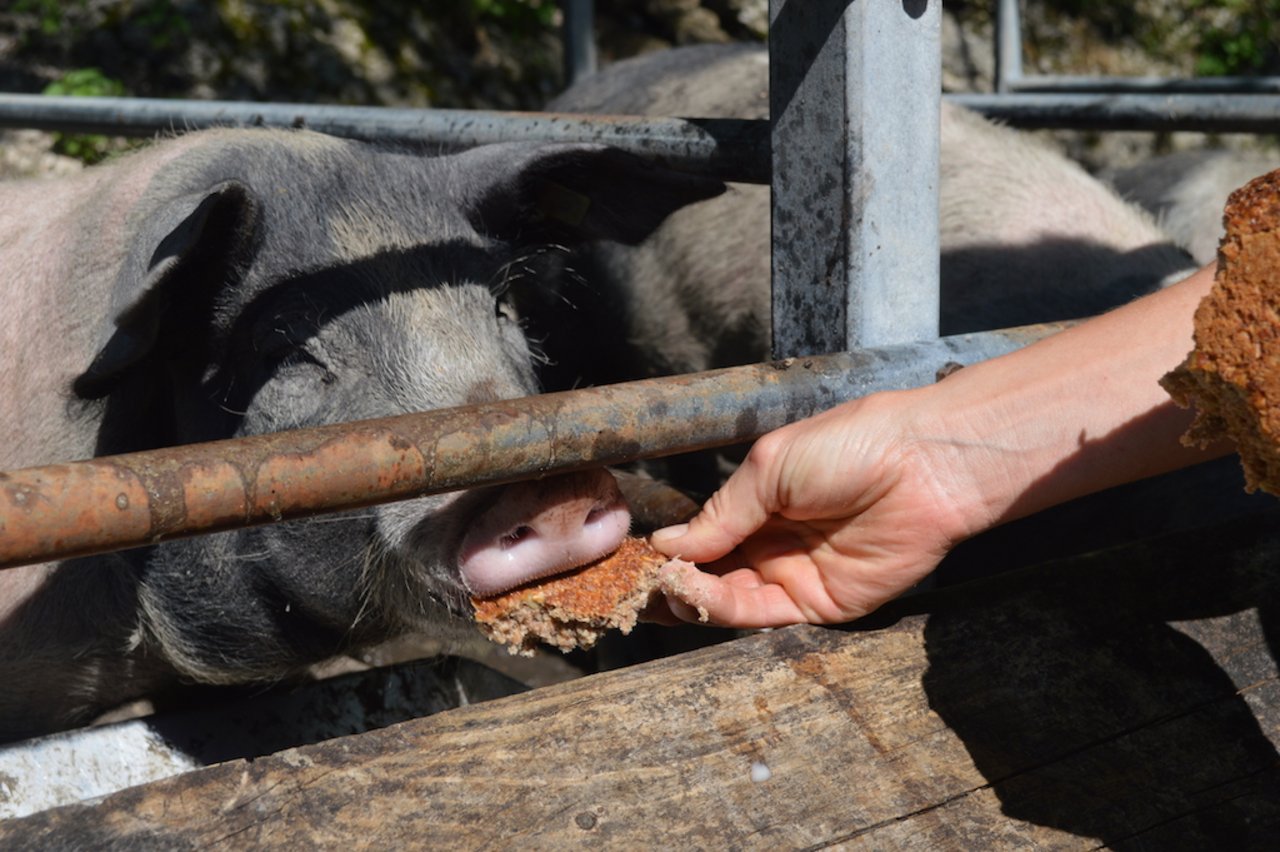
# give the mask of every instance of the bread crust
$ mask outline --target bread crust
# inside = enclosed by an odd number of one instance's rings
[[[641,538],[627,537],[614,553],[578,569],[528,584],[493,598],[472,600],[476,621],[485,635],[493,641],[507,645],[512,654],[531,655],[540,642],[566,651],[593,646],[607,630],[616,629],[626,634],[634,628],[640,612],[651,603],[659,592],[659,570],[671,560]]]
[[[1218,266],[1213,287],[1195,313],[1195,345],[1184,363],[1161,379],[1161,384],[1179,405],[1196,409],[1194,419],[1182,442],[1190,446],[1205,446],[1226,438],[1235,444],[1244,469],[1247,489],[1280,494],[1280,169],[1254,179],[1231,194],[1224,212],[1225,233],[1218,251]]]

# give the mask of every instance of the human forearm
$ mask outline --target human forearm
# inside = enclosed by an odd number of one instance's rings
[[[1157,380],[1182,361],[1191,347],[1194,309],[1213,283],[1212,265],[1178,284],[1002,358],[965,368],[936,386],[921,390],[914,438],[954,482],[943,484],[968,503],[964,510],[972,525],[968,534],[1098,490],[1174,469],[1227,452],[1225,444],[1200,452],[1179,443],[1191,415],[1173,404]]]

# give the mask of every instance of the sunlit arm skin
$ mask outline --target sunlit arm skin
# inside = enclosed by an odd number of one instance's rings
[[[758,440],[743,464],[690,523],[654,533],[657,548],[704,566],[667,576],[668,586],[702,609],[713,624],[742,627],[842,622],[864,615],[922,580],[956,544],[982,531],[1080,496],[1226,454],[1228,445],[1193,451],[1179,443],[1191,414],[1175,406],[1157,382],[1183,360],[1192,346],[1193,311],[1212,285],[1212,264],[1180,283],[1008,355],[966,367],[933,386],[868,396],[778,430]],[[672,598],[670,607],[678,618],[697,620],[695,609]]]

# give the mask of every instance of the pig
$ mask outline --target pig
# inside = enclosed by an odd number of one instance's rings
[[[941,249],[941,333],[948,334],[1087,316],[1179,280],[1195,268],[1192,260],[1151,219],[1038,138],[993,123],[963,108],[944,102],[941,112],[940,237]],[[603,242],[585,247],[577,280],[563,282],[583,327],[599,334],[548,340],[548,355],[561,367],[546,378],[551,386],[606,382],[631,377],[682,373],[761,361],[770,356],[769,188],[735,183],[726,194],[674,213],[649,239],[636,247]],[[768,114],[768,62],[763,47],[741,44],[679,48],[621,61],[571,87],[547,105],[552,111],[718,118],[765,118]]]
[[[637,243],[674,209],[721,193],[720,181],[674,172],[600,145],[511,143],[437,156],[301,131],[220,129],[174,137],[69,178],[0,186],[0,435],[0,470],[535,394],[538,346],[526,336],[514,297],[557,268],[557,256],[584,239]],[[74,725],[113,705],[181,683],[224,684],[276,681],[347,649],[411,630],[446,635],[469,627],[469,599],[588,561],[614,549],[629,526],[628,509],[611,474],[598,470],[506,486],[430,496],[367,510],[158,544],[147,548],[0,571],[0,741]]]
[[[1126,199],[1153,214],[1167,233],[1202,265],[1214,260],[1223,231],[1222,215],[1229,194],[1253,178],[1280,167],[1280,154],[1255,150],[1194,149],[1156,157],[1129,167],[1104,172],[1102,176]]]

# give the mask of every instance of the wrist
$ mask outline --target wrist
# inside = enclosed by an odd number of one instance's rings
[[[1226,452],[1222,446],[1194,452],[1179,442],[1191,415],[1175,406],[1159,384],[1160,377],[1181,362],[1190,346],[1194,307],[1213,281],[1210,267],[1167,289],[1010,354],[961,369],[943,381],[916,392],[911,442],[950,492],[968,535],[1089,493],[1191,464]]]
[[[941,505],[935,517],[941,531],[953,545],[1006,520],[1012,506],[1030,478],[1035,463],[1027,456],[1038,455],[1030,445],[1044,442],[1016,429],[988,394],[969,391],[975,385],[973,372],[962,381],[960,375],[976,368],[967,367],[939,383],[909,391],[909,411],[902,439],[904,462],[938,496]]]

